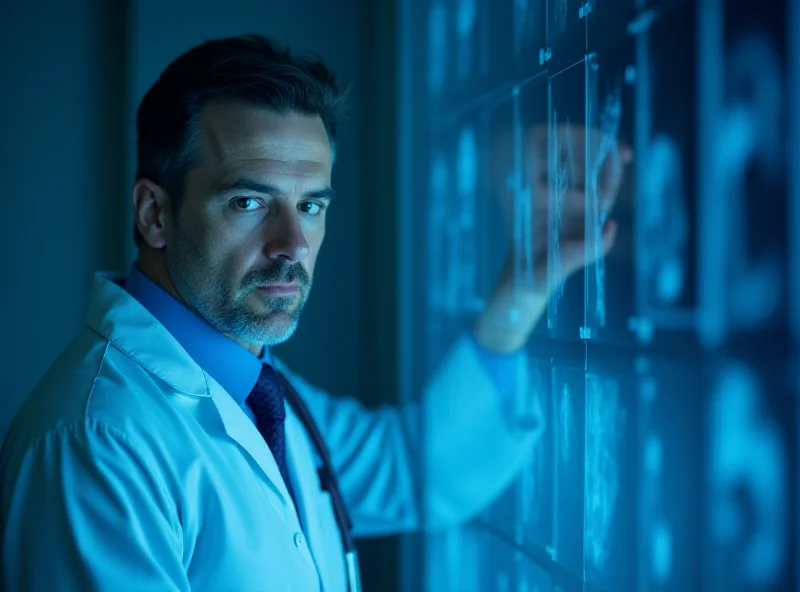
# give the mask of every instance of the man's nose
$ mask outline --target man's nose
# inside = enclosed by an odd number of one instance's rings
[[[271,223],[268,231],[269,235],[265,247],[265,254],[272,259],[283,259],[293,262],[299,262],[307,257],[310,249],[304,234],[299,216],[295,213],[283,210]]]

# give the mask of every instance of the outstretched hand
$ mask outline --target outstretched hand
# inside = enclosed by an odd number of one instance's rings
[[[525,138],[523,162],[526,166],[526,186],[512,193],[504,192],[510,227],[518,230],[505,270],[476,325],[475,334],[485,346],[498,351],[511,351],[524,345],[546,307],[547,298],[556,285],[608,253],[616,241],[617,223],[609,217],[619,195],[626,167],[633,161],[633,151],[615,138],[581,125],[561,124],[550,136],[546,123],[529,128]],[[519,207],[514,208],[513,200],[529,200],[530,228],[521,226]],[[550,237],[550,231],[557,232],[557,237]],[[551,217],[554,221],[553,228],[549,228]],[[553,258],[547,256],[552,248]]]
[[[533,126],[527,133],[524,158],[527,162],[528,182],[524,190],[530,200],[531,217],[530,240],[530,261],[534,283],[540,289],[548,276],[548,248],[557,249],[552,279],[562,281],[610,251],[616,239],[617,225],[609,216],[619,196],[625,169],[633,160],[633,150],[613,138],[604,137],[598,130],[589,130],[583,125],[562,124],[557,127],[554,136],[549,138],[547,124]],[[596,248],[586,248],[586,242],[595,238],[592,232],[587,236],[587,219],[592,224],[599,224]],[[550,238],[548,225],[551,214],[557,222],[558,239]],[[587,168],[587,139],[590,164]],[[520,249],[518,244],[512,248]]]

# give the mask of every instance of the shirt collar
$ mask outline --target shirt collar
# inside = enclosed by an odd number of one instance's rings
[[[272,365],[270,350],[265,346],[260,357],[255,355],[218,331],[140,271],[134,263],[124,285],[126,291],[143,305],[173,336],[196,363],[222,386],[239,405],[243,404],[255,385],[264,363]]]

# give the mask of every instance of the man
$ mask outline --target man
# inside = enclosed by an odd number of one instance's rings
[[[311,288],[315,261],[325,235],[326,210],[334,197],[331,187],[336,115],[342,99],[334,77],[322,63],[293,57],[258,35],[205,42],[171,64],[143,99],[137,115],[138,169],[133,195],[138,259],[126,279],[99,273],[93,285],[86,328],[65,350],[18,412],[4,443],[0,460],[2,474],[2,580],[8,590],[219,590],[347,590],[341,538],[328,492],[322,490],[317,469],[321,460],[295,411],[282,402],[287,388],[295,389],[312,414],[327,444],[358,536],[408,531],[420,527],[422,510],[415,499],[416,467],[424,437],[425,524],[432,529],[460,524],[491,501],[509,484],[541,431],[514,427],[503,412],[503,398],[525,381],[525,357],[519,352],[543,309],[547,294],[533,289],[513,289],[509,279],[503,279],[472,334],[458,341],[421,398],[427,423],[423,433],[413,409],[367,411],[351,398],[333,398],[302,380],[271,355],[268,348],[291,337]],[[511,307],[517,311],[515,323],[507,322]]]

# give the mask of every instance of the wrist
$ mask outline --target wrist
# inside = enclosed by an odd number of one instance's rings
[[[513,282],[507,281],[500,284],[477,319],[473,331],[476,340],[487,350],[499,353],[512,353],[524,347],[540,318],[546,309],[547,301],[547,293],[514,287]]]

